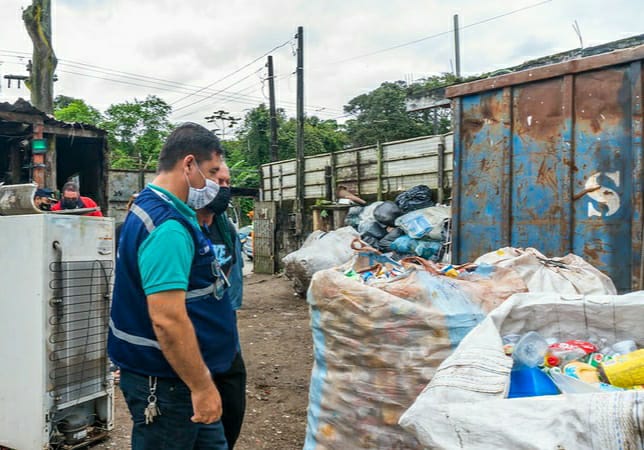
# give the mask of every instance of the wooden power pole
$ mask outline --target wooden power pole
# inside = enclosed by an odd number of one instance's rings
[[[298,220],[296,226],[296,231],[301,239],[303,232],[304,206],[305,173],[304,172],[305,168],[304,151],[304,107],[303,50],[303,27],[299,25],[297,33],[297,94],[296,113],[297,123],[296,146],[296,170],[297,214]]]
[[[273,58],[269,54],[267,63],[268,69],[269,93],[270,130],[270,161],[273,162],[278,160],[277,124],[276,105],[274,75]]]

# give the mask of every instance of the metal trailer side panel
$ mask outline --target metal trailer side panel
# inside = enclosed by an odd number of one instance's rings
[[[454,261],[460,263],[473,260],[482,254],[506,245],[521,247],[533,246],[549,256],[559,256],[571,252],[579,255],[611,277],[619,291],[642,288],[642,112],[642,60],[575,71],[531,82],[522,78],[522,84],[489,83],[504,87],[467,93],[453,100],[455,116],[454,157]],[[584,66],[581,62],[571,68]]]

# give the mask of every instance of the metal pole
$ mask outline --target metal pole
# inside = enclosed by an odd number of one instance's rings
[[[376,145],[377,161],[377,201],[382,201],[383,199],[383,148],[381,143],[378,140]]]
[[[271,142],[270,143],[270,162],[278,161],[277,125],[276,108],[273,61],[272,56],[268,56],[267,64],[268,68],[269,94],[270,129]]]
[[[296,107],[297,123],[296,146],[297,168],[297,179],[296,183],[297,199],[297,212],[300,218],[299,224],[301,228],[297,232],[300,236],[302,233],[302,223],[304,216],[304,190],[305,186],[304,173],[304,102],[303,57],[303,27],[299,25],[297,33],[297,102]]]
[[[454,31],[455,53],[456,77],[459,78],[461,77],[460,50],[459,33],[459,21],[458,14],[453,15],[454,25]]]

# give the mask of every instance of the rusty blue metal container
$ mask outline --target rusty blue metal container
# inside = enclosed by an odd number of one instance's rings
[[[453,99],[454,126],[453,262],[465,262],[503,246],[534,247],[549,256],[562,256],[570,251],[579,255],[611,277],[619,291],[643,289],[642,274],[643,148],[642,144],[643,118],[642,108],[644,45],[459,85],[447,89],[447,96]]]

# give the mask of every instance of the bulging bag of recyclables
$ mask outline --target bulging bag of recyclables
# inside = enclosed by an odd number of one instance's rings
[[[446,224],[451,216],[451,210],[449,206],[438,205],[410,212],[397,218],[395,222],[396,226],[401,227],[406,233],[410,237],[414,239],[420,239],[424,237],[438,241],[442,240]]]
[[[612,392],[581,393],[507,399],[513,359],[504,354],[502,336],[509,334],[521,334],[531,331],[563,341],[584,337],[591,340],[613,342],[632,339],[638,347],[644,347],[644,291],[621,296],[599,295],[517,294],[494,311],[462,341],[454,353],[441,364],[433,379],[400,419],[400,424],[417,438],[425,448],[448,449],[594,449],[599,450],[642,449],[644,445],[644,390]]]
[[[320,231],[315,231],[306,239],[301,248],[287,255],[282,259],[286,277],[293,281],[294,291],[301,295],[305,294],[309,286],[311,278],[315,272],[337,266],[345,263],[353,257],[354,253],[351,247],[351,242],[360,235],[354,228],[348,226],[327,233]]]
[[[390,449],[422,449],[415,436],[398,425],[399,417],[412,403],[433,375],[435,370],[472,328],[482,320],[487,313],[514,293],[526,291],[525,283],[512,270],[487,266],[483,271],[464,272],[453,278],[438,274],[434,265],[417,257],[403,268],[374,250],[360,250],[356,260],[342,267],[317,272],[313,277],[308,295],[314,344],[314,365],[311,378],[305,450]]]
[[[481,256],[473,264],[488,264],[513,269],[519,274],[526,283],[530,292],[555,292],[561,294],[617,294],[616,289],[611,279],[580,257],[572,253],[562,257],[549,258],[533,248],[521,249],[522,248],[505,247]]]

